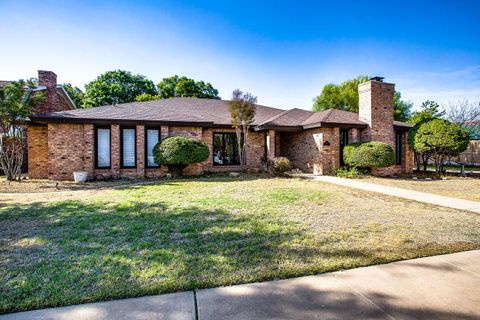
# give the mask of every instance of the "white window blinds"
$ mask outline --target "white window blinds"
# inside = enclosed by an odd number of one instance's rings
[[[159,165],[155,163],[153,154],[153,150],[155,146],[159,141],[159,130],[157,129],[148,129],[147,132],[147,166],[151,167],[155,167]]]
[[[124,128],[126,129],[122,129],[123,138],[122,155],[123,162],[122,165],[124,167],[134,167],[135,165],[136,150],[135,149],[136,145],[135,136],[135,129],[130,129]]]
[[[99,128],[97,132],[97,165],[99,168],[104,167],[110,167],[110,129],[105,129]]]

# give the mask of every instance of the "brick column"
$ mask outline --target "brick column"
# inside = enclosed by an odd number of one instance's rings
[[[120,129],[119,125],[113,124],[115,125],[111,125],[111,169],[112,177],[115,178],[119,178],[120,176]]]
[[[94,126],[91,124],[86,124],[83,126],[84,146],[83,155],[84,167],[84,171],[88,172],[89,178],[92,179],[94,178],[94,170],[95,162],[94,147],[95,143],[94,138]]]
[[[323,142],[327,141],[331,144],[328,146],[322,146],[322,163],[321,174],[325,175],[328,174],[335,174],[337,170],[340,166],[340,130],[337,126],[336,128],[325,128],[323,132]]]
[[[266,138],[267,152],[267,158],[270,159],[274,158],[276,153],[275,148],[276,137],[276,133],[275,130],[269,130],[268,129]]]
[[[403,160],[402,158],[403,169],[404,173],[413,173],[414,161],[414,153],[413,151],[408,144],[408,132],[403,133],[402,142],[402,146]]]
[[[144,178],[145,176],[145,127],[142,125],[137,125],[136,128],[136,151],[137,155],[136,164],[136,177],[139,178]]]
[[[213,164],[213,129],[211,128],[207,128],[203,130],[202,135],[202,141],[208,146],[209,150],[209,155],[208,159],[204,162],[202,163],[203,167],[203,170],[209,170],[212,168]]]
[[[160,131],[161,137],[159,138],[164,139],[166,138],[169,137],[169,127],[167,126],[161,126],[161,133]]]

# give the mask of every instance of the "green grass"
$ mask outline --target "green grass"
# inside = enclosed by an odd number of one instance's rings
[[[95,195],[48,202],[45,196],[38,196],[37,201],[14,201],[0,206],[0,313],[112,299],[307,275],[422,256],[480,248],[480,215],[442,208],[312,181],[292,179],[250,179],[212,178],[208,179],[179,180],[161,184],[131,187],[123,190],[102,191]]]

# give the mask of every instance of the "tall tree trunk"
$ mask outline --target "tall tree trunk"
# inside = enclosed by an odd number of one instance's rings
[[[242,167],[243,159],[242,151],[241,138],[242,128],[239,126],[235,126],[235,131],[237,139],[237,150],[239,157],[239,159],[241,167]]]
[[[241,143],[242,145],[242,162],[243,170],[246,170],[246,164],[247,166],[246,159],[246,147],[248,139],[248,132],[249,128],[248,126],[244,126],[243,129],[243,143]]]

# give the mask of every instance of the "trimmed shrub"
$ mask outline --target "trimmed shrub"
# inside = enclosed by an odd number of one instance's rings
[[[171,137],[164,139],[154,147],[154,159],[157,164],[162,165],[167,165],[170,173],[175,176],[180,176],[187,165],[206,161],[209,155],[209,150],[207,145],[201,141],[194,138],[176,136],[178,137]]]
[[[292,166],[289,159],[285,157],[276,157],[272,159],[271,159],[269,163],[269,169],[272,174],[276,176],[281,176],[292,169]]]
[[[388,144],[381,142],[371,141],[373,142],[357,143],[346,145],[343,150],[343,157],[344,163],[350,166],[361,168],[384,167],[390,166],[395,164],[395,156],[393,148]]]

